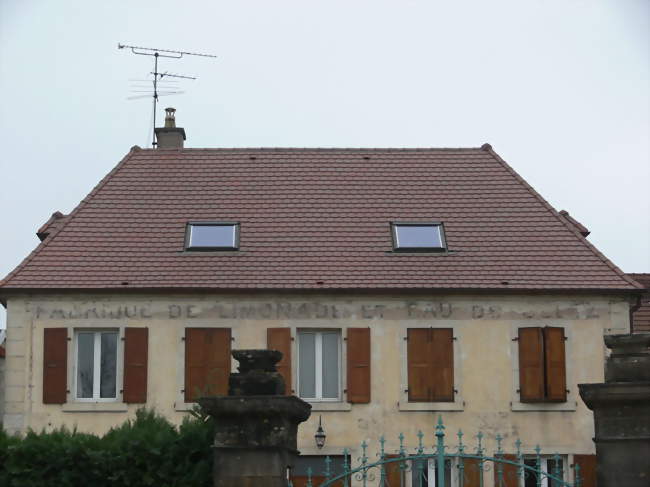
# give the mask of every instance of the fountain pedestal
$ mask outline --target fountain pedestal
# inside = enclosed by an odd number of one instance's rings
[[[613,350],[606,364],[605,383],[595,384],[579,384],[580,395],[589,409],[593,410],[594,414],[597,461],[596,474],[599,487],[619,486],[634,487],[647,487],[650,483],[650,411],[650,334],[634,334],[605,336],[605,345]]]
[[[281,352],[266,350],[237,350],[232,352],[234,358],[240,362],[239,372],[230,375],[228,396],[215,396],[199,398],[198,402],[207,414],[215,419],[214,459],[213,478],[215,487],[286,487],[288,470],[293,464],[297,453],[297,426],[310,416],[311,406],[297,397],[281,395],[285,383],[274,365],[282,358]]]

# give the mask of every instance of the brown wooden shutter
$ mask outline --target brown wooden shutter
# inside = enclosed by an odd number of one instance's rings
[[[535,402],[544,400],[544,363],[543,340],[542,329],[538,327],[528,327],[526,328],[519,328],[518,332],[519,352],[519,366],[520,400],[523,402]]]
[[[559,327],[543,327],[544,339],[545,361],[546,393],[546,397],[547,401],[564,402],[567,400],[565,350],[564,329]]]
[[[431,370],[431,392],[430,401],[454,401],[454,367],[453,344],[453,329],[449,328],[433,328],[431,331],[430,354]]]
[[[403,472],[405,472],[407,467],[407,463],[397,462],[392,462],[384,464],[385,485],[388,487],[395,486],[399,487],[407,484],[402,480],[406,477]],[[385,456],[386,460],[399,457],[399,455],[391,454]]]
[[[478,459],[470,458],[463,458],[463,487],[479,487],[482,485],[480,481],[482,471],[480,469],[480,462]]]
[[[431,337],[431,330],[427,328],[415,328],[407,330],[407,358],[408,380],[408,398],[409,402],[429,402],[431,394],[431,365],[430,361]]]
[[[146,403],[147,399],[148,346],[148,328],[126,328],[124,339],[124,368],[123,401],[126,403]]]
[[[520,485],[518,475],[518,466],[495,462],[493,466],[489,466],[494,469],[494,484],[501,487],[519,487]],[[517,456],[513,454],[503,454],[498,458],[513,462],[518,462]],[[503,481],[500,485],[498,482],[498,473],[500,464],[502,468]],[[489,465],[492,462],[486,462],[485,466]]]
[[[579,468],[581,482],[580,483],[581,487],[597,487],[596,464],[596,455],[574,454],[574,463],[580,466],[580,470]]]
[[[369,403],[371,400],[371,341],[370,328],[347,328],[347,400],[351,403]]]
[[[283,378],[285,383],[285,394],[290,396],[292,392],[291,359],[291,333],[290,328],[267,328],[267,348],[270,350],[277,350],[283,353],[282,359],[277,365],[277,370]]]
[[[44,328],[44,335],[43,372],[43,403],[48,404],[64,404],[66,401],[67,387],[67,351],[68,345],[67,328]]]
[[[231,330],[227,328],[187,328],[185,339],[185,402],[193,402],[198,397],[205,394],[214,395],[226,395],[228,391],[228,382],[230,371]]]

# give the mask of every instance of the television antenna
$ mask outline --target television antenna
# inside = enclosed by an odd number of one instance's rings
[[[157,145],[155,133],[156,119],[156,110],[159,96],[163,96],[184,93],[181,91],[173,91],[177,87],[172,84],[178,79],[183,79],[196,80],[196,77],[170,73],[166,71],[162,73],[158,71],[158,61],[160,57],[176,59],[179,59],[185,56],[196,56],[201,57],[216,58],[217,56],[208,54],[153,48],[126,45],[118,43],[118,49],[130,49],[133,54],[140,55],[150,56],[154,57],[154,69],[150,74],[154,75],[153,82],[153,93],[146,91],[138,91],[135,93],[148,93],[144,95],[136,95],[128,99],[144,98],[150,96],[153,98],[153,107],[152,148]],[[166,90],[159,92],[158,87],[160,82]],[[139,88],[148,88],[145,86],[135,86]],[[174,78],[174,80],[164,79],[162,78]],[[150,81],[148,80],[133,80],[136,81]]]

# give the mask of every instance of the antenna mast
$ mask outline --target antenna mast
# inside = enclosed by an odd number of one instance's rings
[[[153,86],[154,86],[153,97],[153,124],[152,147],[156,147],[157,143],[155,134],[156,118],[156,111],[158,100],[158,81],[165,77],[188,79],[195,80],[195,77],[172,74],[167,72],[161,73],[158,70],[158,61],[159,57],[179,59],[185,55],[203,57],[216,58],[217,56],[208,54],[152,48],[142,47],[120,44],[118,42],[118,49],[122,49],[126,48],[131,50],[133,54],[150,56],[154,56],[154,71],[150,73],[154,75]]]

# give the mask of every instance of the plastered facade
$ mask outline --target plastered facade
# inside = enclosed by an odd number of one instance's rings
[[[18,295],[7,298],[8,314],[4,427],[11,432],[51,429],[62,425],[100,434],[132,417],[139,406],[120,403],[75,403],[70,395],[66,405],[47,405],[42,403],[43,351],[43,329],[47,327],[68,327],[70,337],[76,329],[120,329],[143,326],[149,328],[148,404],[177,424],[187,414],[188,404],[183,403],[184,331],[185,327],[231,327],[234,348],[266,348],[267,327],[291,327],[294,338],[299,328],[341,329],[343,338],[347,327],[371,327],[371,404],[315,403],[311,418],[299,428],[299,449],[304,453],[316,453],[313,436],[320,416],[327,435],[327,446],[317,453],[340,453],[343,447],[356,448],[364,439],[374,445],[382,433],[387,439],[387,450],[397,449],[399,432],[405,433],[407,445],[415,446],[417,430],[425,432],[425,442],[432,445],[435,422],[441,414],[450,436],[462,428],[470,445],[478,429],[484,433],[487,450],[492,449],[497,432],[504,436],[504,451],[510,451],[517,436],[528,453],[537,442],[545,451],[594,454],[592,414],[577,396],[577,384],[602,382],[605,356],[602,334],[629,332],[629,301],[625,296],[497,295],[428,295],[393,297],[385,295],[272,294],[128,295]],[[566,343],[568,402],[560,404],[520,404],[517,395],[518,365],[515,337],[519,326],[564,326],[568,339]],[[456,402],[450,403],[407,403],[405,340],[406,328],[441,327],[454,329]],[[74,367],[72,344],[68,349],[69,389]],[[295,381],[297,364],[294,339],[293,376]],[[341,370],[345,370],[345,346]],[[118,369],[118,390],[121,382]]]

